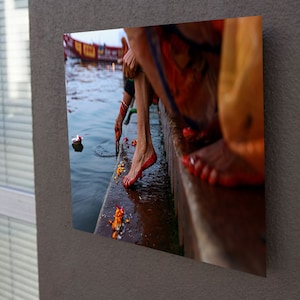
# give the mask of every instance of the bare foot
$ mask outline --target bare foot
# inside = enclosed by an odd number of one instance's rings
[[[203,180],[207,180],[211,185],[218,184],[227,187],[232,187],[242,185],[260,185],[264,183],[264,175],[255,170],[252,166],[245,161],[239,156],[233,153],[226,144],[223,139],[221,139],[215,143],[196,151],[193,153],[182,157],[182,162],[192,175],[199,177]]]
[[[136,148],[134,155],[131,167],[129,172],[123,179],[123,184],[126,188],[134,184],[138,179],[142,177],[142,171],[143,171],[151,166],[156,162],[157,158],[157,156],[154,150],[151,151],[144,154],[141,154]]]
[[[219,120],[217,112],[208,128],[201,130],[195,130],[189,127],[184,127],[182,133],[184,138],[187,142],[192,143],[199,143],[212,142],[216,141],[222,137],[221,129],[220,127]]]

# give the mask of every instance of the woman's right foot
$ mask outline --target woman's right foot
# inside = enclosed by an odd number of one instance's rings
[[[154,150],[151,155],[147,157],[146,155],[139,155],[137,149],[136,150],[129,173],[123,178],[123,184],[125,188],[129,187],[135,183],[138,179],[142,177],[142,172],[153,165],[157,160],[157,156]]]

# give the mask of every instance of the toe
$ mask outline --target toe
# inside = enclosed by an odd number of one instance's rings
[[[196,159],[198,160],[195,160],[194,164],[193,173],[191,173],[195,176],[200,176],[201,172],[202,172],[204,165],[200,159]]]
[[[183,128],[182,133],[184,138],[187,140],[193,139],[195,137],[196,133],[194,130],[189,127],[185,127],[187,128]]]
[[[208,179],[210,174],[210,170],[209,165],[208,167],[207,165],[203,167],[202,171],[200,176],[202,180],[206,180]]]
[[[186,167],[189,167],[190,163],[190,155],[183,155],[181,159],[182,160],[182,164]]]
[[[214,169],[212,169],[209,176],[208,180],[209,184],[214,185],[217,183],[218,178],[218,174],[216,170]]]

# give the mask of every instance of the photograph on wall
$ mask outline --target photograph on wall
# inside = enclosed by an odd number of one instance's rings
[[[65,66],[66,104],[67,108],[73,228],[112,239],[150,248],[202,262],[266,277],[266,254],[264,150],[264,104],[263,95],[262,16],[252,16],[227,19],[140,27],[64,33],[63,38]]]

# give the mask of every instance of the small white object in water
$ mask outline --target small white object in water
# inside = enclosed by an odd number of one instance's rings
[[[81,142],[83,138],[81,136],[77,135],[75,139],[74,137],[72,140],[72,143],[81,143]]]

